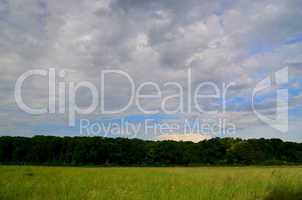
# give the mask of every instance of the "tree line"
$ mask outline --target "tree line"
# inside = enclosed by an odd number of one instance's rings
[[[0,138],[0,163],[5,164],[63,165],[73,165],[77,166],[82,165],[121,166],[172,166],[217,165],[231,165],[284,164],[302,164],[302,143],[284,142],[279,139],[250,139],[246,140],[233,138],[215,138],[197,143],[189,142],[163,141],[146,141],[137,139],[90,137],[58,137],[52,136],[14,137],[5,136]]]

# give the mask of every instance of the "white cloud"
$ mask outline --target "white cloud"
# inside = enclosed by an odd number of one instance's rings
[[[72,1],[64,0],[60,2],[31,0],[27,1],[12,0],[10,1],[0,1],[0,65],[1,69],[0,80],[0,105],[5,107],[9,104],[16,109],[13,97],[14,83],[18,76],[29,69],[54,67],[58,69],[68,68],[77,71],[69,76],[68,80],[86,80],[97,83],[100,70],[107,68],[124,70],[138,83],[145,81],[154,81],[161,84],[167,81],[175,81],[185,84],[186,80],[186,69],[191,65],[193,72],[193,86],[202,81],[212,81],[218,84],[234,81],[238,84],[230,91],[228,98],[239,96],[249,98],[250,92],[255,83],[272,72],[287,64],[291,65],[297,74],[301,73],[301,43],[287,44],[286,40],[302,33],[302,26],[299,20],[301,16],[301,4],[298,0],[288,1],[276,1],[270,0],[249,2],[238,0],[228,4],[224,4],[218,1],[177,0],[172,2],[168,0],[145,1],[131,0],[127,1],[119,0]],[[45,95],[48,85],[40,80],[30,83],[25,90],[26,99],[33,104],[42,105],[48,103]],[[127,93],[127,86],[123,86],[123,82],[116,81],[110,85],[111,93],[108,97],[113,106],[124,101],[121,97]],[[239,114],[238,125],[246,127],[255,125],[247,114],[251,112],[247,105],[244,111],[235,111]],[[18,125],[7,120],[4,113],[0,117],[0,122]],[[6,113],[15,117],[17,121],[23,121],[19,113]],[[153,102],[146,102],[146,107],[156,107]],[[173,89],[165,89],[165,94],[172,93]],[[135,113],[138,111],[134,109],[122,114]],[[205,106],[211,107],[214,102],[208,101]],[[233,112],[229,112],[225,115],[234,116]],[[187,113],[188,117],[193,113]]]

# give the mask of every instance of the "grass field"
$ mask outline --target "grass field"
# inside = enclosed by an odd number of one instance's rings
[[[220,167],[170,168],[84,168],[62,167],[41,167],[19,166],[0,166],[0,200],[37,200],[54,199],[70,200],[123,199],[127,199],[131,200],[140,199],[204,199],[238,199],[242,200],[255,199],[302,199],[302,167]]]

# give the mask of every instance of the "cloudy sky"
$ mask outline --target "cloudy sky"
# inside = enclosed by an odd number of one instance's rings
[[[182,127],[184,121],[200,120],[204,123],[217,124],[223,119],[228,124],[234,124],[237,130],[230,135],[224,135],[220,129],[215,130],[214,136],[227,136],[247,138],[256,137],[277,137],[287,140],[302,141],[301,125],[302,113],[302,33],[302,5],[300,0],[263,0],[259,1],[229,0],[214,1],[210,0],[152,0],[80,0],[76,1],[66,0],[59,1],[41,0],[0,0],[0,135],[18,135],[29,136],[38,134],[57,135],[81,135],[79,128],[81,119],[88,119],[89,123],[108,124],[115,122],[121,124],[121,118],[135,125],[150,119],[159,124],[171,122],[178,124]],[[140,101],[145,110],[155,110],[159,112],[147,114],[138,109],[135,99],[129,108],[119,114],[103,114],[99,108],[89,114],[81,115],[76,114],[75,127],[69,127],[69,112],[59,113],[59,95],[64,94],[68,106],[68,88],[65,94],[58,90],[59,83],[65,83],[67,89],[71,82],[76,83],[87,81],[94,84],[99,90],[101,74],[105,70],[120,70],[128,74],[133,80],[136,86],[148,82],[156,83],[161,91],[163,97]],[[56,69],[56,113],[34,115],[26,113],[17,105],[14,94],[16,81],[24,73],[34,69],[48,70],[50,68]],[[279,86],[272,81],[271,87],[259,93],[254,99],[257,112],[274,121],[278,112],[276,91],[282,88],[288,90],[288,112],[289,130],[284,132],[276,129],[259,118],[252,109],[252,95],[259,82],[269,77],[276,77],[276,72],[288,66],[288,83]],[[107,109],[117,109],[126,104],[131,96],[131,87],[128,80],[116,74],[107,78],[103,99],[99,96]],[[34,76],[26,79],[22,87],[22,96],[25,103],[32,108],[41,108],[48,107],[49,99],[49,88],[47,76]],[[203,110],[218,112],[211,114],[194,109],[189,111],[195,87],[204,82],[210,82],[216,85],[221,93],[224,84],[234,83],[227,91],[225,100],[220,97],[198,99],[198,103]],[[164,97],[177,94],[180,88],[164,85],[169,82],[179,83],[183,90],[183,111],[179,109],[180,98],[171,98],[165,102],[168,109],[178,111],[173,113],[164,112],[161,107]],[[75,95],[78,107],[85,108],[91,104],[92,98],[91,92],[86,88],[80,88]],[[125,135],[122,130],[105,135],[114,136],[137,137],[147,139],[156,139],[159,135],[141,131],[136,134]],[[156,88],[150,85],[141,89],[146,94],[156,94]],[[213,94],[213,88],[205,86],[201,94]],[[188,82],[188,70],[191,70],[191,92]],[[183,129],[173,130],[173,134],[184,134]],[[58,75],[65,69],[64,78]]]

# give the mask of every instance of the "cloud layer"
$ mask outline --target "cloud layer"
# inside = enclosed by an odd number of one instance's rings
[[[46,0],[31,0],[27,1],[13,0],[0,0],[0,89],[0,134],[36,135],[35,127],[39,124],[48,124],[49,120],[56,124],[67,124],[67,116],[62,114],[52,114],[40,116],[27,115],[20,110],[14,101],[14,90],[15,82],[20,75],[28,70],[38,68],[47,69],[52,67],[58,70],[69,69],[64,81],[89,81],[98,85],[101,69],[120,69],[132,76],[136,84],[153,81],[161,85],[163,93],[167,95],[175,93],[175,88],[162,86],[168,81],[179,82],[184,88],[184,94],[188,96],[187,69],[192,68],[192,87],[203,81],[210,81],[221,87],[223,83],[237,83],[227,92],[227,112],[210,117],[215,118],[223,117],[236,124],[238,137],[281,137],[286,139],[301,140],[302,136],[297,133],[301,125],[297,123],[302,115],[298,111],[301,107],[302,82],[301,78],[302,70],[302,24],[300,20],[302,16],[300,1],[266,0],[249,2],[241,0],[230,1],[166,0],[149,1],[145,0],[87,0],[75,1],[65,0],[58,2]],[[267,127],[257,119],[251,110],[251,98],[252,90],[259,81],[285,66],[289,66],[290,74],[290,135],[281,135]],[[24,85],[23,94],[26,102],[33,107],[48,106],[48,81],[36,76]],[[107,108],[114,108],[125,103],[130,88],[122,80],[113,77],[108,87],[110,91],[105,98]],[[260,110],[267,112],[273,108],[275,96],[268,95],[262,100],[257,102]],[[132,107],[120,116],[103,116],[98,113],[83,117],[95,119],[99,117],[121,117],[141,114],[137,107]],[[77,100],[80,105],[89,105],[91,98],[90,93],[84,90],[79,92]],[[210,118],[195,110],[189,113],[174,114],[179,118]],[[201,102],[204,108],[209,110],[222,107],[221,102],[209,99]],[[159,108],[159,102],[152,101],[143,102],[145,108]],[[76,130],[65,128],[59,130],[61,134],[78,134]],[[45,125],[40,131],[44,134],[54,134],[49,125]],[[168,105],[172,108],[177,106],[179,102],[170,101]],[[259,130],[264,130],[259,136]]]

